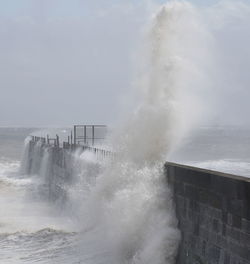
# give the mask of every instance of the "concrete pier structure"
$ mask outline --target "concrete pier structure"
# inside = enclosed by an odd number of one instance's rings
[[[165,163],[165,170],[168,181],[172,188],[176,207],[177,216],[182,237],[176,264],[250,264],[250,180],[249,178],[212,171],[171,163]]]
[[[165,165],[165,173],[169,184],[172,189],[178,223],[182,236],[177,258],[176,264],[250,264],[250,178],[222,173],[168,162]],[[113,153],[97,148],[78,145],[65,144],[61,147],[60,144],[48,144],[46,139],[32,137],[27,146],[27,164],[24,165],[26,174],[36,174],[44,179],[45,191],[49,200],[64,200],[67,196],[67,190],[76,175],[81,168],[77,168],[74,155],[75,151],[89,151],[104,158],[108,157],[112,157]]]

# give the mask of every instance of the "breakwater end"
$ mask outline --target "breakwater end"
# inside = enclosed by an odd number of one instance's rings
[[[81,157],[80,156],[85,152],[92,153],[92,155],[96,156],[96,160],[102,161],[107,158],[112,159],[115,154],[109,150],[102,148],[99,146],[94,145],[94,143],[104,139],[103,132],[99,130],[105,126],[92,126],[84,125],[82,126],[74,126],[74,132],[68,137],[68,141],[60,141],[58,134],[53,138],[48,135],[46,137],[30,136],[26,141],[26,142],[21,169],[21,173],[25,175],[39,175],[40,180],[43,182],[43,194],[50,200],[63,200],[67,195],[67,190],[78,176],[82,173],[82,169],[79,165]],[[93,164],[93,170],[99,170],[98,164]]]

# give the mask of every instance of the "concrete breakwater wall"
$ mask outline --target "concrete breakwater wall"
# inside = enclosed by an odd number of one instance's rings
[[[177,259],[177,264],[250,264],[250,178],[241,177],[212,171],[211,171],[170,163],[166,163],[165,168],[168,180],[173,189],[173,193],[176,206],[176,211],[180,229],[182,234],[182,238]]]
[[[22,170],[23,174],[32,175],[38,175],[41,182],[43,196],[45,196],[50,200],[66,199],[69,188],[79,180],[78,178],[83,173],[82,170],[83,165],[88,172],[99,170],[99,162],[84,164],[80,157],[86,150],[96,156],[96,160],[100,160],[105,159],[108,155],[110,158],[112,152],[87,146],[73,145],[61,146],[58,144],[47,144],[43,138],[31,137],[31,139],[27,142],[22,163]]]
[[[250,264],[250,179],[242,177],[211,171],[170,163],[166,163],[165,166],[166,175],[169,183],[173,190],[173,194],[176,207],[176,212],[182,237],[177,259],[176,264]],[[88,174],[90,182],[98,173],[91,175],[91,171],[96,170],[101,170],[97,163],[83,164],[81,160],[79,161],[80,154],[87,150],[92,152],[96,155],[106,156],[111,154],[110,153],[92,148],[66,146],[65,148],[58,145],[49,145],[43,140],[32,138],[27,144],[22,169],[25,174],[38,175],[42,182],[42,195],[47,197],[50,200],[67,200],[69,191],[71,186],[77,184],[77,178],[84,176],[83,173]],[[87,169],[87,173],[82,172],[88,166],[93,166]]]
[[[73,158],[72,153],[62,148],[55,146],[50,146],[45,144],[41,141],[36,141],[30,140],[26,146],[25,155],[22,166],[23,173],[30,175],[38,175],[40,179],[43,183],[43,194],[50,200],[54,200],[64,198],[66,186],[72,181],[73,169]]]

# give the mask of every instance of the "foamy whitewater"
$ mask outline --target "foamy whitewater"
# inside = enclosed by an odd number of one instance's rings
[[[45,133],[27,129],[0,129],[0,263],[9,264],[35,263],[54,264],[58,263],[63,264],[174,264],[180,237],[172,199],[172,194],[163,171],[164,161],[169,160],[227,172],[250,176],[250,152],[244,148],[249,142],[249,130],[238,128],[218,128],[204,127],[200,129],[194,127],[206,112],[200,103],[201,97],[212,85],[206,73],[210,71],[212,63],[210,49],[213,44],[213,39],[198,10],[186,2],[173,1],[160,8],[152,19],[150,29],[143,52],[142,73],[138,78],[136,93],[141,96],[136,108],[113,134],[109,143],[115,154],[114,159],[104,159],[89,152],[76,151],[65,161],[72,165],[67,177],[61,179],[49,171],[51,156],[49,148],[41,154],[39,142],[32,153],[34,162],[29,170],[28,139],[25,140],[22,158],[20,162],[20,147],[26,136],[32,133]]]

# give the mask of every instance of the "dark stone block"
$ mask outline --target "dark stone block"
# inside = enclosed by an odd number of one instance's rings
[[[226,224],[228,223],[227,218],[227,212],[226,211],[222,211],[222,221],[225,225]]]
[[[203,261],[202,257],[197,254],[194,254],[193,259],[193,260],[192,264],[205,264],[204,259]]]
[[[243,209],[244,205],[244,204],[242,200],[230,199],[228,201],[228,207],[227,205],[228,211],[229,212],[234,215],[241,216],[243,215],[244,207]]]
[[[230,242],[229,245],[229,249],[232,253],[230,254],[235,256],[233,257],[238,257],[239,259],[239,257],[245,260],[250,260],[250,249],[246,247],[242,246],[239,244],[234,242]]]
[[[233,222],[233,217],[231,213],[228,213],[227,216],[227,221],[228,225],[232,226]]]
[[[222,228],[222,235],[225,236],[227,235],[227,228],[226,224],[223,223]]]
[[[237,193],[236,180],[230,178],[226,178],[221,176],[215,175],[214,174],[212,178],[211,176],[211,180],[212,184],[211,183],[212,188],[211,189],[215,192],[227,197],[237,197]]]
[[[241,232],[240,235],[240,241],[241,245],[245,245],[243,246],[250,248],[250,234]]]
[[[200,172],[198,171],[193,171],[187,168],[179,167],[175,167],[175,176],[177,180],[177,181],[184,182],[190,184],[194,184],[198,187],[200,187],[209,188],[211,183],[211,175],[208,173],[203,173],[203,177],[201,179],[200,174]]]
[[[164,171],[167,177],[168,182],[172,184],[177,181],[177,178],[175,172],[175,167],[173,166],[168,166],[167,163],[164,167]]]
[[[211,198],[210,200],[210,204],[211,206],[216,208],[219,209],[223,209],[223,200],[221,195],[216,195],[213,193]]]
[[[206,190],[200,190],[199,195],[199,196],[198,200],[202,203],[209,205],[210,201],[210,193]]]
[[[200,206],[198,202],[199,201],[194,200],[190,200],[189,203],[189,209],[190,209],[197,213],[200,213]]]
[[[202,227],[201,226],[199,231],[200,233],[200,237],[205,240],[208,241],[209,239],[209,232],[207,228]]]
[[[212,245],[211,247],[210,245],[209,252],[209,261],[211,261],[213,263],[219,263],[220,260],[221,248],[218,247],[214,245]]]
[[[248,200],[244,200],[243,203],[242,214],[242,218],[244,218],[250,221],[250,204],[246,201]]]
[[[183,183],[176,182],[174,185],[174,191],[176,195],[184,195],[185,194],[185,190],[184,185]]]
[[[248,203],[246,204],[250,204],[250,182],[240,182],[239,185],[239,192],[238,194],[242,200],[244,200]]]
[[[221,221],[222,219],[222,209],[213,208],[213,217],[216,218],[216,219]]]
[[[237,228],[229,227],[228,225],[227,230],[227,236],[231,238],[232,240],[236,241],[240,241],[241,234],[240,230],[236,229]]]
[[[219,231],[219,221],[217,219],[213,219],[213,224],[212,225],[213,231],[218,233]]]
[[[185,196],[190,199],[193,200],[198,200],[199,194],[199,189],[194,186],[195,185],[185,184]]]
[[[248,183],[241,181],[237,181],[236,186],[237,184],[237,199],[241,200],[245,200],[246,198],[246,184]]]
[[[211,192],[208,190],[200,190],[199,194],[199,198],[198,198],[201,203],[207,204],[212,207],[219,209],[223,209],[223,200],[221,195]]]
[[[227,244],[228,244],[227,238],[221,235],[217,235],[217,238],[215,244],[220,247],[220,248],[225,249],[227,248]]]
[[[242,219],[242,231],[247,233],[250,234],[250,221],[246,219]]]
[[[232,218],[232,223],[233,227],[240,229],[241,229],[242,226],[241,217],[237,215],[233,215]]]
[[[230,264],[230,254],[226,252],[224,256],[224,264]]]
[[[183,208],[182,207],[177,205],[176,208],[176,215],[178,219],[181,219],[182,217],[183,212]]]
[[[202,243],[202,256],[205,256],[206,254],[207,241],[206,243],[205,239]]]
[[[193,229],[195,230],[193,231],[195,236],[199,236],[199,231],[200,225],[199,216],[198,216],[196,217],[195,218],[193,224],[194,228]]]
[[[189,236],[189,240],[190,248],[193,250],[191,251],[195,251],[197,249],[198,237],[192,234],[190,234]]]
[[[208,215],[204,213],[200,213],[200,224],[202,227],[209,228],[210,223],[210,219],[209,215]]]

